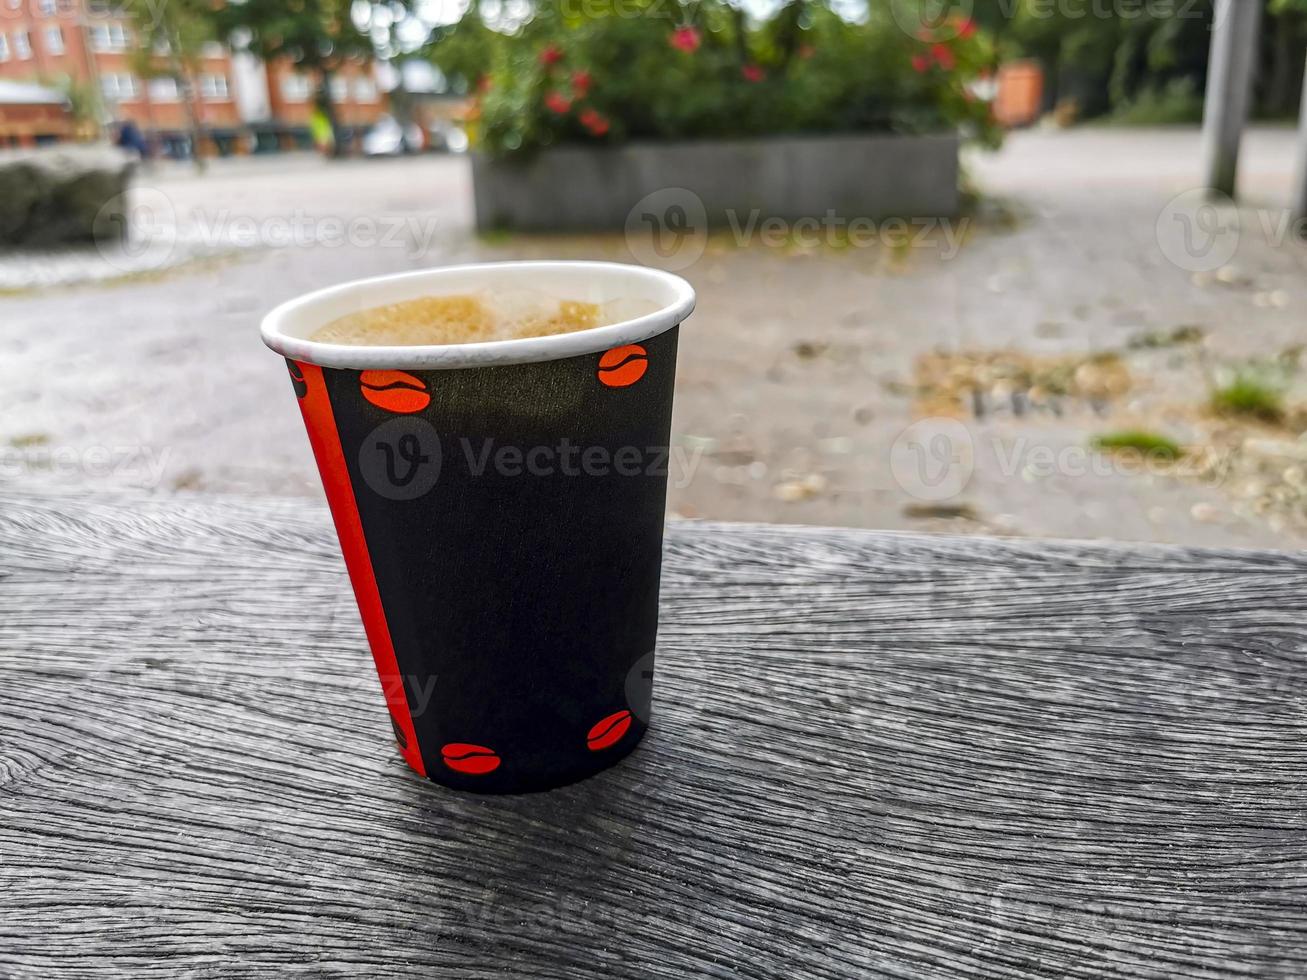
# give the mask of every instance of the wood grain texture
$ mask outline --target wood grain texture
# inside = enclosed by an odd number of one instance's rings
[[[1307,560],[1297,555],[967,539],[770,527],[676,524],[669,529],[653,731],[626,762],[593,780],[548,795],[464,797],[420,781],[399,760],[326,512],[298,501],[4,496],[0,514],[0,977],[253,977],[315,976],[572,977],[1304,977],[1307,965]]]

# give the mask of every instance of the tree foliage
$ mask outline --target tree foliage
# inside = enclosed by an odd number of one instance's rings
[[[196,80],[201,69],[203,46],[218,38],[218,29],[213,18],[213,5],[205,0],[123,0],[122,9],[131,22],[138,42],[132,55],[133,69],[143,78],[172,78],[177,85],[190,132],[193,159],[200,170],[204,167],[203,133],[196,102]]]
[[[1037,57],[1043,64],[1052,98],[1073,104],[1081,117],[1110,113],[1121,118],[1159,122],[1198,118],[1205,86],[1215,0],[1123,0],[1098,6],[1085,0],[1057,3],[1046,0],[1015,0],[1012,19],[1002,26],[1001,38],[1010,54]],[[1233,2],[1264,2],[1255,108],[1262,115],[1282,115],[1294,109],[1302,76],[1304,26],[1307,22],[1307,0],[1233,0]]]

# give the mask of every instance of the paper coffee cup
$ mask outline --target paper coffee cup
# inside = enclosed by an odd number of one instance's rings
[[[586,262],[519,262],[446,268],[352,282],[308,294],[272,310],[261,324],[264,343],[285,357],[331,509],[401,753],[412,769],[439,783],[471,791],[501,793],[546,789],[587,777],[631,752],[649,724],[678,324],[694,309],[694,290],[678,276],[642,267]],[[419,297],[522,289],[564,300],[638,302],[654,312],[612,325],[544,337],[470,344],[404,347],[334,345],[308,340],[321,326],[346,314]]]

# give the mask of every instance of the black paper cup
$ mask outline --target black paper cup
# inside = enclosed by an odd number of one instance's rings
[[[541,790],[578,780],[608,767],[634,749],[649,723],[678,324],[694,309],[694,292],[680,277],[642,267],[586,262],[521,262],[446,268],[343,284],[298,298],[271,311],[261,325],[265,343],[286,358],[382,685],[400,752],[412,768],[436,782],[468,791],[499,793]],[[403,347],[333,345],[308,340],[321,326],[346,314],[415,297],[520,290],[586,302],[634,301],[655,312],[609,326],[544,337],[473,344]]]

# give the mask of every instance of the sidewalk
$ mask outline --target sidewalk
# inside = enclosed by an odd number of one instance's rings
[[[1307,249],[1275,231],[1292,178],[1292,131],[1254,130],[1245,148],[1242,223],[1230,261],[1207,273],[1178,265],[1163,246],[1172,201],[1197,183],[1197,131],[1129,131],[1088,128],[1068,133],[1018,133],[999,154],[969,158],[969,171],[986,196],[981,211],[953,229],[964,236],[955,256],[941,234],[908,248],[738,245],[729,234],[713,235],[702,258],[683,272],[700,293],[699,309],[683,331],[674,434],[694,467],[673,475],[670,508],[687,517],[1284,547],[1302,545],[1296,430],[1214,432],[1202,409],[1209,374],[1249,357],[1271,358],[1307,341],[1301,317]],[[632,259],[622,235],[478,239],[473,233],[467,160],[455,157],[339,162],[294,158],[225,161],[202,180],[173,167],[142,183],[141,194],[174,210],[179,227],[213,249],[170,270],[100,283],[0,295],[0,478],[316,496],[320,491],[282,362],[263,348],[256,333],[260,312],[297,293],[341,280],[463,261],[541,257]],[[1121,428],[1148,428],[1185,443],[1219,442],[1230,470],[1206,472],[1197,464],[1142,473],[1089,451],[1090,437]],[[1045,399],[1010,382],[1035,359],[1038,371],[1069,372],[1077,379],[1065,396]],[[987,407],[981,415],[953,390],[980,386]],[[1256,479],[1244,472],[1250,439],[1257,453]],[[1289,369],[1290,400],[1307,398]]]

